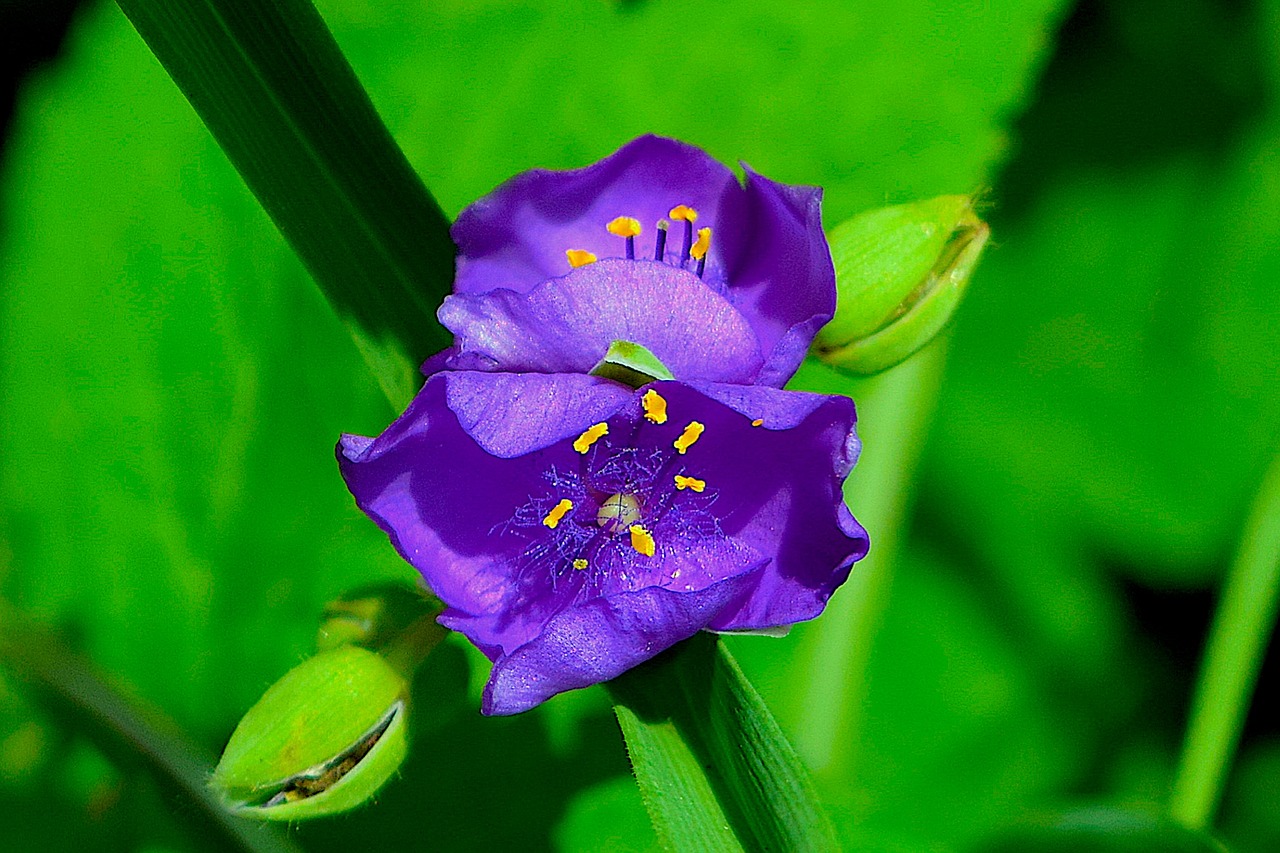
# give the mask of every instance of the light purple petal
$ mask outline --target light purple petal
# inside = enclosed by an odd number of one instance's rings
[[[508,371],[587,373],[600,361],[614,340],[625,340],[647,347],[678,379],[751,383],[763,365],[754,332],[744,316],[693,274],[680,268],[649,261],[604,260],[581,268],[564,277],[547,281],[525,294],[503,289],[477,295],[448,296],[438,312],[442,323],[454,333],[457,356],[450,363],[456,367],[466,358],[468,366],[497,365]]]
[[[447,406],[456,416],[463,429],[488,453],[505,458],[520,456],[548,446],[567,437],[576,436],[588,427],[606,419],[632,396],[631,389],[602,378],[581,374],[521,374],[452,371],[439,374],[446,387]]]
[[[564,611],[552,619],[537,638],[496,662],[484,693],[483,712],[494,716],[523,712],[561,692],[607,681],[705,628],[723,609],[736,607],[739,599],[755,584],[757,572],[748,572],[722,581],[697,592],[684,593],[658,588],[594,599]]]

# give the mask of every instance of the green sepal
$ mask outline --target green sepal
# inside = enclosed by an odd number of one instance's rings
[[[834,318],[816,337],[814,349],[820,359],[849,373],[875,374],[898,364],[932,341],[950,321],[964,294],[973,271],[989,236],[989,227],[974,214],[971,197],[958,195],[867,211],[834,228],[829,237],[837,281],[837,306]]]
[[[589,374],[610,379],[633,388],[639,388],[653,381],[674,379],[669,369],[650,351],[642,345],[623,340],[614,340],[602,360],[591,370]]]
[[[234,731],[210,782],[235,814],[258,819],[294,821],[340,813],[363,804],[396,773],[406,754],[407,680],[379,655],[353,644],[321,652],[289,671],[248,711]]]

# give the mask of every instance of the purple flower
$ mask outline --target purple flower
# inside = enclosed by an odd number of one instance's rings
[[[466,635],[495,662],[482,705],[485,714],[516,714],[564,691],[608,680],[702,629],[736,631],[780,626],[815,617],[867,548],[867,536],[843,503],[841,487],[859,452],[853,403],[844,397],[788,392],[757,386],[657,382],[635,390],[602,378],[579,374],[520,374],[448,371],[432,375],[409,409],[377,439],[345,435],[337,448],[342,473],[362,509],[374,518],[447,606],[440,622]]]
[[[680,380],[782,386],[795,371],[819,328],[831,319],[835,308],[834,270],[821,223],[821,189],[776,183],[747,169],[745,186],[726,168],[695,147],[669,139],[645,135],[590,167],[572,171],[531,170],[515,177],[462,212],[451,231],[459,247],[455,295],[445,298],[438,317],[456,336],[454,348],[429,361],[426,372],[443,368],[552,373],[589,373],[614,340],[632,341],[652,351]]]

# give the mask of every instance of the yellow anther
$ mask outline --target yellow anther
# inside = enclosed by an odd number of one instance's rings
[[[630,544],[634,550],[647,557],[653,557],[656,551],[656,546],[654,538],[648,530],[643,526],[639,524],[634,524],[629,527],[630,537]]]
[[[697,222],[698,212],[692,208],[684,205],[679,205],[669,210],[669,219],[677,221]]]
[[[576,558],[572,564],[574,569],[579,570],[585,570],[588,566],[588,561],[583,558]]]
[[[759,427],[763,425],[764,421],[758,418],[751,422],[751,426],[755,427]]]
[[[570,249],[566,251],[566,256],[571,267],[576,268],[584,266],[593,263],[597,261],[597,256],[589,251]]]
[[[642,231],[641,224],[637,219],[630,217],[620,216],[610,221],[606,226],[608,232],[616,236],[623,237],[635,237],[640,235]]]
[[[644,411],[644,417],[649,421],[655,424],[664,424],[668,420],[667,413],[667,401],[653,389],[649,389],[642,397],[642,404]]]
[[[690,256],[696,260],[700,260],[705,257],[709,249],[712,231],[711,227],[704,227],[697,230],[697,238],[690,250]]]
[[[683,490],[688,489],[701,494],[705,488],[705,481],[694,477],[689,476],[675,475],[674,479],[677,490]]]
[[[594,425],[585,430],[573,443],[573,448],[578,452],[582,454],[586,454],[591,446],[602,437],[608,434],[608,425],[602,422]]]
[[[551,529],[555,529],[564,517],[573,507],[572,501],[565,499],[561,499],[544,518],[542,522],[545,526]]]
[[[673,444],[673,445],[682,456],[700,437],[705,429],[704,424],[694,421],[688,424]]]

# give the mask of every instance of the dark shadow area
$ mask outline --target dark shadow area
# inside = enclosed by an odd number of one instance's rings
[[[438,851],[508,850],[538,851],[554,849],[553,833],[574,795],[586,787],[629,772],[621,736],[612,715],[605,712],[582,720],[576,745],[567,752],[554,749],[540,713],[529,713],[508,717],[483,717],[467,696],[468,666],[464,652],[454,644],[444,644],[433,653],[414,682],[410,721],[412,728],[410,751],[399,778],[391,781],[376,798],[376,805],[347,815],[300,825],[296,838],[307,851],[397,851],[423,849]],[[423,835],[423,827],[437,827],[431,835]]]
[[[57,54],[61,46],[71,19],[85,0],[14,0],[0,4],[0,140],[7,141],[18,89],[28,73]],[[0,141],[0,157],[3,157],[4,146]]]
[[[1014,124],[1010,136],[1016,140],[1014,154],[999,177],[997,219],[1019,215],[1059,175],[1086,167],[1114,171],[1191,152],[1215,153],[1230,145],[1260,112],[1265,101],[1264,50],[1256,5],[1248,0],[1192,0],[1169,7],[1154,0],[1120,2],[1082,0],[1059,30],[1056,48],[1026,112]]]

